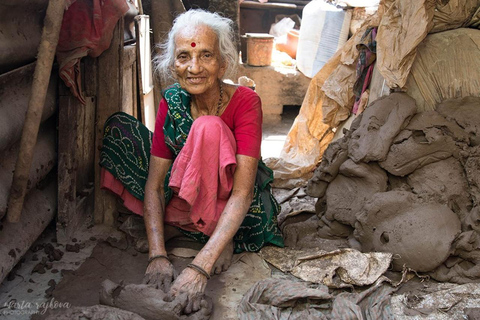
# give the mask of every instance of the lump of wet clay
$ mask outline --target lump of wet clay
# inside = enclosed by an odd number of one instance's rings
[[[457,215],[446,206],[436,203],[423,202],[412,193],[403,191],[391,191],[376,194],[364,204],[364,209],[357,216],[354,235],[361,244],[364,252],[376,251],[393,253],[397,258],[393,260],[393,270],[401,271],[404,265],[417,271],[424,272],[431,271],[443,263],[450,255],[452,242],[461,231],[460,222]]]
[[[462,135],[463,131],[453,130],[453,123],[450,128],[445,125],[445,119],[436,117],[437,113],[433,112],[423,112],[415,115],[412,119],[407,127],[398,134],[395,138],[391,146],[385,161],[379,162],[379,165],[393,175],[400,176],[404,176],[423,166],[437,161],[446,159],[455,154],[459,154],[459,149],[456,145],[456,141],[460,142],[466,139],[466,136]],[[441,122],[437,124],[432,123],[432,118],[436,118]]]
[[[329,182],[331,182],[337,176],[340,167],[348,158],[347,141],[345,137],[330,143],[322,157],[322,161],[315,171],[313,177],[309,181],[307,185],[306,192],[309,196],[319,198],[324,195]]]
[[[467,158],[465,162],[464,167],[470,188],[470,193],[474,201],[475,206],[480,204],[480,147],[475,147],[476,152]]]
[[[209,319],[213,308],[212,300],[205,295],[202,303],[202,308],[198,311],[189,315],[182,315],[182,310],[185,303],[186,296],[182,295],[178,295],[173,301],[166,301],[167,295],[161,290],[150,285],[140,284],[131,284],[125,285],[117,284],[107,279],[102,283],[102,287],[100,293],[100,303],[106,305],[129,311],[139,315],[147,320],[155,320],[159,319],[166,320],[172,320],[185,319],[198,320]]]
[[[469,141],[470,145],[475,146],[480,145],[480,97],[465,97],[458,99],[452,99],[444,101],[437,106],[436,110],[449,120],[455,121],[458,125],[462,127],[469,136]]]
[[[325,215],[328,220],[335,220],[354,227],[356,219],[356,215],[362,208],[365,202],[374,194],[378,192],[383,192],[387,190],[387,177],[386,172],[379,167],[376,163],[356,163],[349,159],[340,166],[339,174],[329,185],[326,191],[326,199],[327,207]]]
[[[352,133],[350,141],[348,143],[348,150],[349,156],[353,161],[357,162],[361,161],[365,162],[385,160],[391,144],[395,136],[407,125],[410,118],[415,114],[416,110],[415,100],[403,93],[394,93],[390,95],[379,99],[375,101],[364,111],[359,127]]]
[[[472,208],[472,202],[470,198],[467,180],[462,166],[460,162],[451,156],[448,159],[432,163],[416,170],[407,177],[407,182],[412,188],[413,193],[427,198],[448,206],[451,210],[457,214],[462,222]]]

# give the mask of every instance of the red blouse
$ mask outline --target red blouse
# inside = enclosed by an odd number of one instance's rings
[[[250,156],[259,159],[260,157],[260,149],[262,137],[262,116],[261,101],[258,95],[250,88],[239,86],[234,93],[227,107],[220,117],[231,130],[235,138],[237,145],[237,154]],[[164,138],[163,127],[168,110],[168,106],[166,100],[162,98],[159,108],[156,120],[151,151],[151,154],[160,158],[173,159],[173,154],[166,144]]]

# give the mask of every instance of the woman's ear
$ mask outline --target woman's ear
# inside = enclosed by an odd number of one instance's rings
[[[176,70],[174,66],[171,66],[170,69],[170,71],[174,79],[177,79],[178,77]]]
[[[223,60],[221,63],[219,73],[219,79],[222,79],[225,74],[225,73],[227,69],[227,65],[226,61]]]

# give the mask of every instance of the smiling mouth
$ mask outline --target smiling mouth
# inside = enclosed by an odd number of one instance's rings
[[[204,82],[205,78],[203,77],[188,77],[187,80],[191,83],[196,84]]]

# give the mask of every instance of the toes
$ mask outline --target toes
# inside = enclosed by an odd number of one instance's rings
[[[222,266],[215,266],[214,273],[217,275],[221,273],[222,271]]]
[[[168,292],[171,286],[172,282],[170,278],[168,276],[167,278],[163,280],[161,289],[165,292]]]
[[[189,299],[189,300],[187,304],[187,305],[184,310],[185,312],[185,314],[189,314],[193,312],[193,307],[194,301],[193,299]]]
[[[142,281],[143,284],[148,284],[150,283],[150,279],[151,275],[149,274],[145,274],[145,275]]]
[[[223,271],[227,271],[231,264],[231,260],[229,260],[229,261],[223,264],[222,269]]]
[[[192,312],[198,312],[196,311],[200,310],[201,304],[201,298],[199,297],[197,298],[195,298],[192,305],[193,306],[192,308]]]

